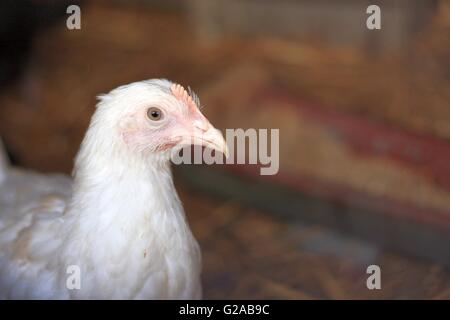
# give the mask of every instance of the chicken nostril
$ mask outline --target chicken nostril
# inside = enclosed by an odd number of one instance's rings
[[[201,126],[193,126],[197,129],[198,129],[203,132],[206,132],[207,130],[204,126],[200,127]]]
[[[194,128],[198,129],[204,132],[206,132],[209,128],[209,124],[205,123],[201,121],[195,121],[194,124]]]

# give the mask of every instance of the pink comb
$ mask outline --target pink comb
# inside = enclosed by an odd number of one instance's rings
[[[179,100],[183,101],[191,110],[195,110],[198,109],[199,105],[199,100],[197,96],[194,92],[189,89],[189,94],[188,92],[183,86],[174,83],[171,87],[171,91],[175,97]]]

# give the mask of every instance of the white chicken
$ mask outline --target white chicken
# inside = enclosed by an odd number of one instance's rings
[[[170,154],[188,144],[198,144],[226,153],[226,143],[220,131],[214,128],[200,112],[196,95],[167,80],[154,79],[122,86],[99,98],[99,102],[76,158],[72,179],[62,175],[42,175],[10,167],[0,157],[0,299],[190,299],[201,298],[201,259],[199,247],[188,226],[183,209],[173,184],[170,166]]]

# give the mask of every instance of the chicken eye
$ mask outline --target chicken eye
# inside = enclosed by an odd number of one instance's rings
[[[148,109],[147,114],[147,115],[150,120],[157,121],[161,120],[163,118],[163,114],[160,108],[152,107]]]

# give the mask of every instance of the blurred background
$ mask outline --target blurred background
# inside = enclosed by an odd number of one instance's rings
[[[175,180],[192,228],[202,248],[204,264],[203,281],[205,298],[275,298],[279,299],[450,298],[450,1],[426,0],[359,1],[291,0],[89,1],[5,0],[0,3],[0,135],[14,164],[38,171],[70,173],[73,160],[95,107],[96,95],[133,81],[163,77],[193,88],[200,96],[206,115],[217,128],[280,128],[280,173],[274,176],[260,176],[258,166],[240,165],[213,166],[199,165],[174,167]],[[68,30],[66,7],[75,3],[81,7],[81,30]],[[382,290],[368,290],[366,268],[372,264],[380,265]],[[366,9],[372,3],[381,7],[381,30],[368,30]]]

